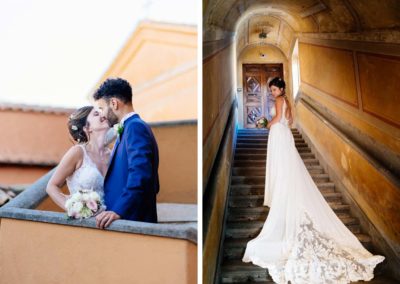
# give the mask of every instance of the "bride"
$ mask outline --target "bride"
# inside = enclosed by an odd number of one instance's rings
[[[291,118],[291,109],[285,94],[285,82],[277,76],[269,84],[273,95],[276,99],[274,117],[266,127],[270,128],[267,150],[266,180],[264,205],[271,207],[268,216],[259,235],[248,243],[242,260],[268,269],[275,283],[307,284],[312,283],[347,283],[360,280],[367,281],[373,279],[373,271],[376,265],[384,260],[383,256],[373,255],[363,247],[359,241],[341,221],[329,206],[312,179],[295,147],[294,140],[288,123]]]
[[[71,195],[81,189],[91,189],[99,193],[100,197],[104,197],[103,185],[104,181],[104,177],[106,173],[111,152],[107,146],[108,142],[106,138],[110,127],[106,118],[102,115],[100,111],[91,106],[85,106],[75,111],[70,117],[68,123],[68,130],[74,141],[78,143],[70,148],[65,154],[48,183],[46,191],[56,204],[65,210],[65,203],[69,196],[62,193],[61,189],[66,182]]]

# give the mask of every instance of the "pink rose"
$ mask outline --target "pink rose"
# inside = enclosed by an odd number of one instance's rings
[[[98,206],[97,202],[93,200],[89,200],[86,204],[88,208],[94,212],[97,212],[98,208]]]

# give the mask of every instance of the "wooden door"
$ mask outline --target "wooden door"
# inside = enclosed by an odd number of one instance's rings
[[[267,82],[270,77],[283,77],[283,64],[243,64],[243,94],[244,96],[243,101],[244,105],[243,109],[244,113],[244,128],[255,128],[255,123],[260,117],[269,115],[269,109],[268,104],[271,103],[271,99],[268,94]]]

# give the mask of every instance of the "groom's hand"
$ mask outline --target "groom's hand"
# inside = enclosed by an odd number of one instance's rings
[[[112,211],[104,211],[97,215],[96,218],[96,226],[101,229],[107,228],[112,222],[118,219],[120,219],[120,216],[114,212]]]

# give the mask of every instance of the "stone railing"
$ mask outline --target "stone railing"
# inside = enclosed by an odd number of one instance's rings
[[[53,169],[9,202],[0,208],[1,223],[0,228],[0,266],[7,272],[4,280],[8,283],[27,283],[31,281],[39,283],[67,283],[70,279],[64,282],[63,272],[58,264],[58,259],[65,261],[66,269],[73,270],[76,276],[77,283],[87,283],[85,279],[89,279],[84,270],[76,267],[76,260],[86,263],[91,266],[102,265],[96,263],[92,256],[80,255],[84,251],[93,246],[94,253],[114,264],[102,268],[100,275],[89,275],[101,282],[105,279],[112,279],[122,284],[127,274],[133,282],[138,283],[158,282],[183,283],[193,283],[197,277],[197,204],[187,204],[161,203],[157,206],[159,223],[155,224],[125,220],[116,220],[105,230],[97,229],[94,218],[79,220],[67,220],[65,213],[35,209],[45,201],[50,202],[45,189],[55,169]],[[117,254],[106,249],[102,253],[102,248],[113,242],[124,247],[119,251],[116,247]],[[122,271],[123,264],[118,265],[122,258],[136,266],[132,271]],[[25,273],[19,273],[17,267],[21,263],[28,263],[24,268]],[[152,265],[154,258],[162,267],[156,267]],[[46,267],[46,273],[39,272],[39,266]],[[65,251],[60,252],[60,246],[69,248]],[[160,273],[154,274],[154,269]],[[45,242],[41,239],[48,237]],[[136,254],[141,254],[139,259]],[[133,236],[127,237],[127,233]]]

